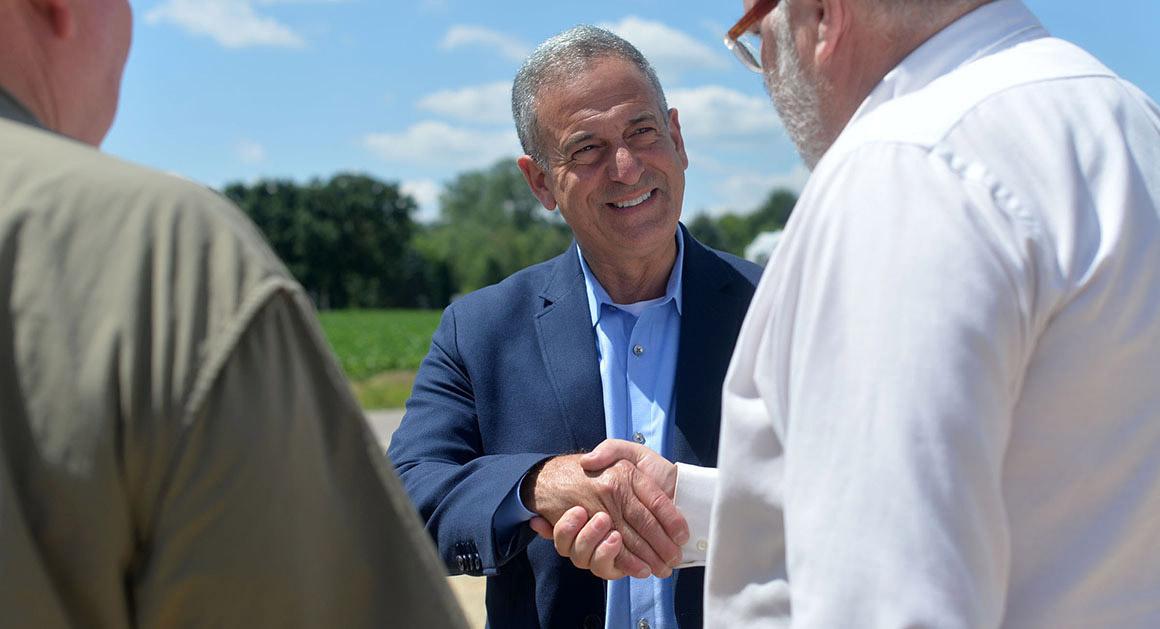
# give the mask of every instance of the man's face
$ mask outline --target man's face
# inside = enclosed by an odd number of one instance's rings
[[[114,120],[119,98],[122,77],[131,42],[132,32],[132,13],[128,0],[93,0],[89,2],[76,3],[77,19],[78,54],[82,56],[68,80],[74,86],[69,90],[84,103],[84,108],[74,115],[76,129],[69,134],[96,146],[103,140]]]
[[[688,163],[675,110],[660,112],[656,93],[647,78],[631,63],[616,57],[596,61],[583,73],[542,89],[537,102],[539,142],[544,148],[548,167],[545,172],[525,158],[521,164],[535,193],[549,210],[557,205],[588,259],[606,264],[623,264],[671,253],[683,201],[684,171]],[[543,174],[539,185],[535,173]]]
[[[783,125],[808,167],[812,169],[829,147],[822,118],[823,90],[821,84],[807,73],[796,45],[788,16],[788,3],[783,2],[762,21],[760,27],[762,42],[761,54],[766,88],[781,118]]]

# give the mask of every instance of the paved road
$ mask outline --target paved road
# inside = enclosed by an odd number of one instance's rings
[[[402,420],[403,413],[403,409],[388,409],[384,410],[370,410],[366,411],[367,417],[377,437],[385,450],[392,434]]]
[[[484,605],[484,597],[485,583],[482,578],[463,576],[449,577],[448,581],[464,609],[470,625],[474,629],[483,629],[486,622],[486,613]],[[383,449],[387,448],[392,434],[402,420],[403,409],[389,409],[385,410],[372,410],[364,411]]]

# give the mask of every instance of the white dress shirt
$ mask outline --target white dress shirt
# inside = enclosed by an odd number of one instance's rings
[[[814,172],[752,302],[726,381],[719,472],[709,535],[706,610],[708,627],[1160,627],[1160,108],[1085,52],[1047,34],[1019,0],[998,0],[965,16],[918,48],[877,86]],[[696,484],[683,470],[677,494]]]

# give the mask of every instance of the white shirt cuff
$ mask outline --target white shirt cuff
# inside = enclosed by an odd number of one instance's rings
[[[690,465],[677,462],[677,478],[674,493],[674,503],[684,516],[689,527],[690,539],[682,548],[683,559],[677,568],[704,566],[707,558],[711,509],[717,486],[717,469]]]

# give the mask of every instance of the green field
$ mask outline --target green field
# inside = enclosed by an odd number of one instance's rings
[[[429,347],[431,337],[438,324],[441,312],[426,310],[345,310],[321,312],[320,319],[325,335],[347,375],[353,382],[355,391],[364,408],[392,408],[401,407],[409,395],[415,372]]]

